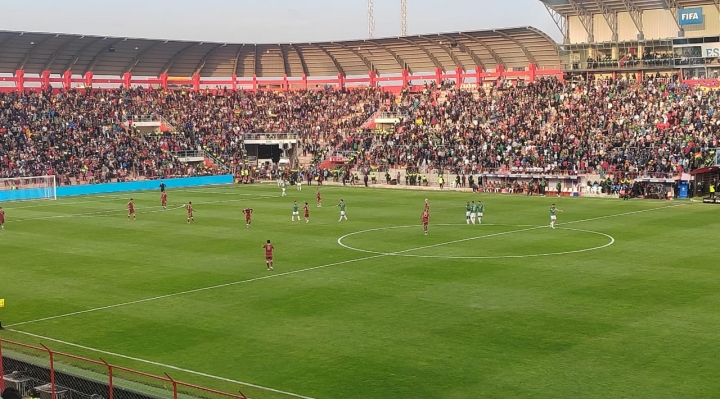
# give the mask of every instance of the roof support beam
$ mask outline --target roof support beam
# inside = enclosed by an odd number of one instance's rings
[[[158,42],[152,45],[150,45],[145,48],[138,53],[136,55],[126,66],[123,70],[128,73],[132,73],[132,71],[142,58],[146,54],[161,44],[167,43],[167,40],[162,42]]]
[[[232,73],[236,75],[237,75],[237,68],[240,56],[240,54],[242,50],[245,46],[245,44],[243,44],[239,46],[234,59],[233,64]]]
[[[642,17],[642,12],[634,4],[631,0],[621,0],[626,10],[629,14],[638,31],[638,40],[644,40],[643,24]]]
[[[569,25],[567,16],[559,14],[545,3],[543,1],[543,4],[556,25],[561,33],[563,37],[563,44],[570,44],[569,31]]]
[[[616,42],[618,41],[618,16],[617,12],[609,9],[605,4],[603,0],[595,0],[595,3],[602,13],[607,23],[612,35],[611,37],[611,41]]]
[[[82,75],[84,75],[88,72],[92,71],[94,67],[102,56],[106,53],[118,43],[127,39],[123,38],[118,38],[109,44],[100,51],[96,53],[94,57],[85,69]]]
[[[199,75],[204,67],[206,62],[209,57],[209,55],[218,49],[227,46],[227,44],[216,44],[211,50],[206,53],[198,63],[195,69],[194,70],[193,75]]]
[[[376,72],[374,73],[379,74],[376,67],[375,66],[368,58],[362,55],[359,51],[352,48],[344,44],[340,43],[331,43],[337,45],[338,45],[344,49],[349,51],[351,52],[361,59],[368,69],[368,73],[370,71]]]
[[[31,49],[27,52],[23,59],[16,65],[15,70],[23,70],[25,65],[30,58],[37,50],[40,47],[46,42],[50,40],[54,36],[48,36],[43,40],[39,42],[34,44]],[[59,34],[55,34],[55,38],[59,36]]]
[[[495,61],[497,65],[501,65],[505,66],[506,65],[503,59],[489,46],[478,38],[474,36],[469,35],[465,33],[460,33],[458,34],[469,39],[475,42],[483,47],[491,56]]]
[[[258,44],[254,44],[253,72],[253,76],[257,76],[257,73],[260,68],[259,67],[260,64],[258,55],[259,53],[258,48]]]
[[[411,44],[420,48],[426,55],[431,61],[435,67],[435,68],[440,69],[444,72],[446,72],[446,70],[433,54],[429,51],[424,46],[409,39],[405,37],[399,37],[398,39],[407,43]],[[419,36],[418,37],[423,39],[427,41],[431,41],[426,38]],[[448,55],[452,58],[451,54]]]
[[[162,68],[159,75],[157,76],[162,75],[168,73],[168,72],[179,57],[191,48],[199,45],[203,43],[197,44],[199,43],[190,43],[174,54],[166,63]]]
[[[289,64],[288,62],[285,48],[280,44],[279,43],[280,53],[283,65],[283,70],[285,75],[288,76],[290,75],[290,69]]]
[[[669,9],[672,15],[676,25],[679,28],[678,37],[684,37],[684,30],[683,26],[680,25],[678,17],[678,7],[679,9],[677,2],[674,0],[663,0],[664,3],[667,9]]]
[[[372,40],[368,40],[366,41],[376,46],[389,53],[396,61],[402,70],[406,70],[411,73],[413,73],[408,63],[403,60],[398,54],[385,45],[376,42]]]
[[[464,44],[460,43],[453,39],[447,36],[443,35],[437,35],[440,37],[447,40],[448,43],[452,44],[456,44],[461,50],[469,55],[477,65],[481,65],[484,70],[484,66],[482,62],[473,51],[467,48]],[[436,44],[443,49],[443,50],[452,60],[456,67],[460,67],[464,70],[468,70],[460,60],[445,43],[439,41]],[[423,37],[427,40],[431,40],[429,38],[425,37]]]
[[[70,70],[72,66],[76,63],[87,48],[94,44],[107,39],[107,37],[100,37],[95,40],[91,41],[87,43],[77,51],[75,55],[67,62],[62,71],[64,72]],[[53,58],[50,63],[54,62]]]
[[[295,44],[290,44],[290,45],[294,50],[298,56],[301,63],[302,69],[306,77],[310,75],[309,74],[307,66],[305,59],[300,50]]]
[[[594,42],[594,20],[593,15],[588,12],[580,5],[574,0],[567,0],[569,5],[573,8],[581,23],[585,29],[587,35],[587,40],[590,44]]]
[[[50,70],[51,67],[58,55],[62,53],[68,46],[76,41],[84,38],[84,36],[79,37],[81,38],[73,37],[64,43],[59,48],[55,50],[53,54],[43,66],[41,71]]]
[[[325,48],[319,44],[311,44],[318,48],[326,54],[334,65],[338,72],[339,73],[343,76],[347,76],[345,72],[335,57]]]
[[[533,54],[519,41],[513,37],[502,31],[494,30],[494,32],[511,41],[520,48],[530,63],[537,65],[538,64]]]

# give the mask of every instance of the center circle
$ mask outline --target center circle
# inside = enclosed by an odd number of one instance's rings
[[[590,230],[572,228],[568,227],[556,226],[555,229],[571,231],[577,233],[582,233],[604,237],[608,241],[603,244],[574,250],[556,251],[557,252],[482,256],[425,255],[417,254],[411,254],[409,252],[444,246],[487,238],[549,228],[548,226],[526,225],[484,224],[481,226],[493,226],[516,227],[517,229],[453,240],[391,252],[385,252],[354,247],[343,242],[346,238],[374,232],[393,230],[399,230],[412,228],[417,229],[419,225],[392,226],[369,229],[359,231],[346,234],[338,238],[337,243],[344,248],[360,252],[378,255],[423,258],[450,259],[492,259],[515,258],[524,258],[571,254],[580,253],[603,249],[614,244],[615,240],[612,236],[608,234]],[[433,226],[466,226],[466,224],[433,224]]]

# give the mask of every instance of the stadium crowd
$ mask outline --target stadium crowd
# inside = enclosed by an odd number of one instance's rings
[[[146,89],[114,90],[74,90],[57,93],[35,92],[0,93],[0,177],[10,177],[53,174],[59,176],[60,184],[113,181],[139,177],[153,178],[217,173],[217,166],[185,165],[172,156],[172,151],[207,149],[227,165],[239,163],[242,157],[240,141],[243,133],[282,132],[298,132],[305,152],[320,153],[325,146],[334,147],[343,135],[362,124],[388,93],[372,89],[331,91],[279,92],[209,91],[193,92]],[[174,129],[156,134],[139,134],[122,123],[136,116],[166,119]]]
[[[589,172],[602,174],[617,171],[645,174],[671,174],[701,167],[709,162],[720,137],[719,92],[649,78],[639,83],[633,80],[565,82],[550,78],[516,85],[505,84],[478,90],[460,90],[451,83],[427,84],[421,92],[403,92],[397,95],[375,88],[311,91],[198,91],[139,89],[6,93],[0,95],[0,177],[55,174],[63,184],[218,173],[217,164],[185,165],[172,156],[172,151],[205,148],[228,166],[242,163],[242,136],[247,133],[292,132],[299,134],[300,152],[319,162],[328,154],[348,153],[354,167],[405,168],[410,171],[448,170],[452,173],[469,173],[486,170],[575,174]],[[159,134],[143,134],[127,129],[122,122],[137,115],[161,116],[175,128]],[[359,129],[377,109],[401,115],[401,123],[390,133],[379,133]]]
[[[553,78],[517,86],[495,87],[488,91],[460,91],[453,88],[441,89],[405,97],[394,110],[405,117],[396,130],[378,140],[365,155],[363,162],[370,165],[407,168],[418,170],[445,169],[452,173],[482,170],[499,170],[516,172],[577,174],[582,173],[604,173],[617,171],[649,175],[671,174],[701,167],[713,160],[714,150],[720,143],[720,118],[716,112],[720,106],[719,93],[672,82],[620,80],[616,81],[561,82]]]

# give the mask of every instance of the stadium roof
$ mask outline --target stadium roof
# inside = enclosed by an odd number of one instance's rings
[[[692,7],[712,4],[713,0],[539,0],[543,3],[559,14],[566,16],[577,16],[583,12],[591,14],[603,14],[603,8],[611,12],[627,12],[633,10],[641,11],[657,9],[669,9],[671,4],[679,8]]]
[[[534,63],[540,68],[559,68],[561,64],[555,42],[543,32],[531,27],[506,29],[409,36],[405,37],[330,42],[273,44],[243,44],[145,39],[64,34],[0,31],[0,73],[13,73],[18,70],[24,70],[26,74],[38,74],[48,69],[52,74],[61,74],[70,69],[74,75],[92,71],[94,75],[121,76],[125,71],[137,76],[159,76],[164,73],[173,76],[189,77],[196,74],[206,77],[229,77],[235,73],[239,76],[280,77],[286,74],[290,77],[311,76],[366,75],[372,70],[381,75],[399,74],[404,68],[413,73],[434,71],[437,67],[449,72],[458,67],[469,71],[478,66],[489,70],[501,64],[509,69]]]

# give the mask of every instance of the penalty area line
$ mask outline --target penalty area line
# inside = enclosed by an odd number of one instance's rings
[[[8,331],[29,336],[36,338],[82,349],[98,353],[156,366],[195,375],[231,383],[288,396],[303,399],[316,399],[311,397],[294,393],[247,382],[241,381],[188,369],[139,358],[90,347],[49,337],[18,330],[7,328]]]

